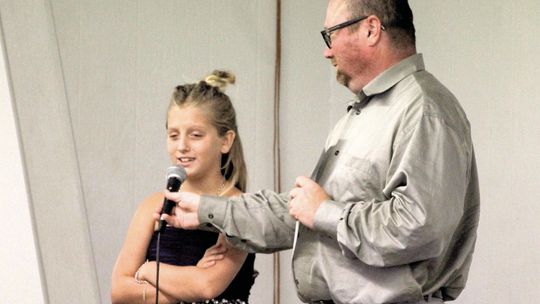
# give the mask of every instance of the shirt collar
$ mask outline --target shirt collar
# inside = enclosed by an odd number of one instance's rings
[[[383,72],[367,84],[358,95],[360,101],[367,97],[383,93],[408,76],[418,71],[421,71],[425,69],[424,65],[423,56],[422,54],[415,54],[404,59],[398,63],[392,66]]]
[[[361,91],[357,94],[358,100],[354,100],[350,101],[349,102],[347,105],[347,111],[348,113],[351,109],[355,109],[357,112],[359,111],[365,107],[369,101],[370,98],[369,97],[365,95],[363,91]]]

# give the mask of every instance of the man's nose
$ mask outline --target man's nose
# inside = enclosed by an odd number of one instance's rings
[[[328,59],[331,59],[333,56],[332,49],[331,49],[327,47],[326,46],[323,52],[323,56]]]

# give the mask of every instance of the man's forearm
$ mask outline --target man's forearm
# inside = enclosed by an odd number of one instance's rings
[[[295,229],[295,220],[288,214],[288,199],[286,193],[280,194],[270,191],[264,190],[253,194],[244,194],[240,197],[228,198],[205,196],[201,197],[198,213],[201,228],[207,229],[214,227],[224,234],[231,244],[249,252],[257,252],[268,253],[292,248]]]

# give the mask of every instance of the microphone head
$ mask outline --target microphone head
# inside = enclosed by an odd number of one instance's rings
[[[170,167],[166,169],[167,183],[167,189],[171,192],[178,192],[181,185],[187,178],[187,174],[184,167],[176,165]],[[165,198],[164,202],[162,207],[161,214],[168,214],[170,215],[176,203]],[[159,221],[158,231],[163,232],[166,226],[166,222],[163,220]]]
[[[187,176],[187,174],[185,170],[182,166],[172,166],[167,169],[167,189],[172,192],[177,192],[179,189],[182,183],[186,180]]]

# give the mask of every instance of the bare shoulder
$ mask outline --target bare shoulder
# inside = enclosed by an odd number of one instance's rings
[[[239,189],[235,187],[233,187],[225,193],[224,192],[223,196],[230,197],[237,197],[243,194],[243,192]]]
[[[156,192],[146,197],[138,206],[134,214],[132,221],[133,230],[134,229],[140,232],[143,231],[153,231],[156,224],[156,222],[153,217],[153,215],[160,206],[161,202],[163,201],[164,195],[161,193]]]
[[[155,192],[146,197],[139,205],[138,210],[140,211],[147,212],[151,212],[153,213],[155,209],[157,209],[163,201],[164,197],[163,193]]]

